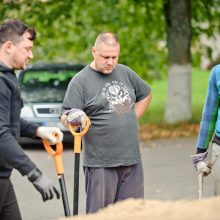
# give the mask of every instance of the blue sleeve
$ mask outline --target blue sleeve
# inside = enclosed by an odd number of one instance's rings
[[[203,110],[199,133],[198,136],[197,144],[197,148],[204,149],[208,149],[211,140],[215,129],[218,112],[219,105],[218,84],[217,78],[217,74],[220,74],[220,65],[216,65],[211,71],[208,84],[207,94]]]

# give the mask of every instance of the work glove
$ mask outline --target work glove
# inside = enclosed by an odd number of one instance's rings
[[[86,116],[87,118],[86,113],[79,109],[73,108],[69,110],[65,112],[64,111],[63,117],[62,115],[61,120],[64,126],[67,127],[68,127],[68,124],[70,124],[76,127],[80,127],[85,128],[86,124]]]
[[[59,128],[55,127],[39,127],[37,130],[37,136],[43,139],[45,139],[50,143],[48,144],[54,145],[58,143],[62,142],[63,138],[63,134],[60,130]]]
[[[43,201],[47,201],[48,200],[53,199],[53,198],[55,194],[58,200],[60,197],[59,191],[52,185],[52,181],[46,176],[37,168],[36,168],[30,172],[27,176],[28,176],[28,180],[33,183],[34,187],[41,193]]]
[[[193,155],[191,155],[192,160],[193,164],[196,169],[199,175],[200,172],[204,172],[204,174],[205,176],[209,175],[211,171],[211,167],[210,164],[208,164],[204,161],[208,154],[207,150],[206,152]]]

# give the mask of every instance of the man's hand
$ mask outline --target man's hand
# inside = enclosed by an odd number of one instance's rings
[[[43,201],[47,201],[48,200],[53,199],[53,198],[55,194],[58,200],[60,197],[59,191],[52,185],[52,181],[46,176],[37,168],[36,168],[30,172],[27,176],[28,176],[28,180],[33,183],[34,187],[41,193]]]
[[[58,143],[62,142],[63,138],[63,134],[60,130],[59,128],[55,127],[40,127],[37,129],[37,133],[36,135],[41,138],[44,139],[45,139],[52,145],[54,145]]]
[[[68,127],[69,124],[73,125],[73,126],[85,128],[86,124],[86,117],[87,117],[85,113],[85,112],[81,111],[83,110],[72,108],[74,109],[69,110],[65,112],[64,113],[61,117],[61,121],[65,127]]]
[[[191,155],[192,160],[193,164],[196,169],[198,173],[203,172],[204,172],[205,176],[209,175],[211,171],[211,166],[204,161],[208,154],[207,150],[206,152],[197,154],[195,155]]]

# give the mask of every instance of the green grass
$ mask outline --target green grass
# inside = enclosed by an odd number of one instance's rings
[[[153,81],[150,85],[152,89],[152,91],[153,97],[150,105],[149,108],[140,121],[141,124],[160,124],[164,123],[164,117],[167,95],[167,89],[168,83],[167,78],[163,78],[163,79]],[[204,104],[207,88],[209,75],[209,71],[206,71],[195,68],[193,68],[192,71],[192,108],[193,114],[192,118],[189,122],[197,123],[199,122],[201,118],[202,110]]]

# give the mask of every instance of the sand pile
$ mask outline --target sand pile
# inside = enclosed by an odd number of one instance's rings
[[[147,200],[133,199],[129,199],[107,207],[103,209],[96,213],[88,215],[83,215],[75,216],[71,218],[65,218],[65,219],[80,220],[196,220],[194,219],[203,220],[220,220],[220,197],[216,197],[214,198],[210,198],[204,199],[200,201],[196,200],[192,201],[181,200],[175,201],[169,201]]]

